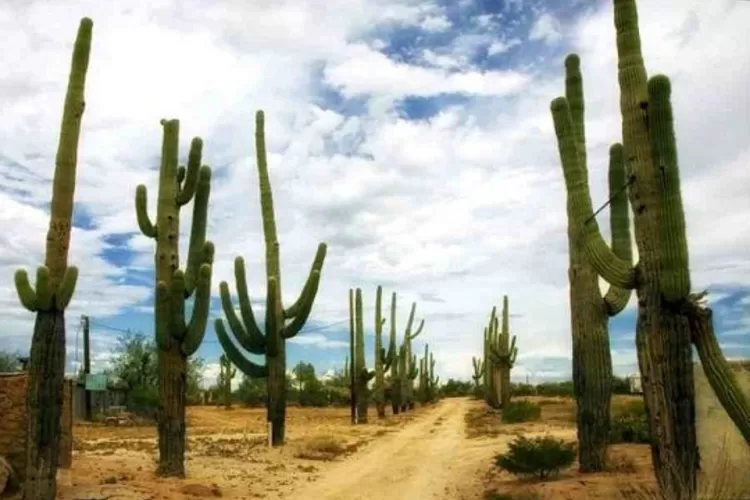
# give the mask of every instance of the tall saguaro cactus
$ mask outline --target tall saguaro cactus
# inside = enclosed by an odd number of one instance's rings
[[[260,190],[260,197],[266,256],[266,272],[267,286],[265,327],[262,332],[254,316],[248,291],[243,257],[235,258],[235,275],[241,319],[234,310],[227,282],[220,283],[220,292],[223,309],[234,337],[241,347],[252,354],[265,355],[266,365],[258,365],[247,358],[231,341],[221,319],[216,320],[215,329],[223,350],[232,362],[246,375],[253,378],[268,378],[267,420],[271,423],[271,446],[284,445],[287,392],[286,383],[286,341],[299,333],[310,315],[318,288],[327,247],[325,243],[319,244],[309,275],[297,301],[286,309],[282,302],[279,249],[272,195],[266,155],[263,111],[256,112],[256,127],[255,140]]]
[[[499,408],[500,404],[502,385],[502,381],[500,377],[500,368],[492,355],[493,346],[497,343],[498,331],[498,320],[496,314],[496,307],[493,306],[488,324],[484,329],[484,394],[485,402],[492,408]]]
[[[222,354],[220,357],[220,367],[219,384],[224,400],[224,406],[227,411],[231,408],[231,397],[232,393],[231,388],[231,382],[236,374],[236,368],[233,367],[231,362],[226,355]]]
[[[37,269],[35,287],[31,285],[27,272],[21,269],[15,272],[15,285],[21,304],[36,315],[31,344],[28,374],[27,399],[28,411],[27,426],[26,482],[23,489],[24,497],[30,500],[53,500],[56,495],[56,477],[60,436],[60,416],[62,411],[66,332],[65,327],[65,310],[72,299],[78,276],[78,268],[67,265],[72,224],[78,148],[84,105],[84,91],[91,46],[93,21],[84,17],[80,22],[73,52],[55,164],[49,226],[46,241],[45,264]]]
[[[732,419],[750,442],[750,407],[723,358],[714,334],[710,309],[706,308],[691,294],[685,222],[681,199],[669,79],[661,74],[648,79],[642,55],[636,0],[614,0],[614,23],[616,30],[623,150],[631,181],[628,194],[634,215],[635,237],[640,259],[635,267],[605,244],[592,213],[577,229],[585,234],[586,256],[597,273],[613,286],[636,291],[639,309],[636,331],[636,342],[645,400],[653,440],[652,457],[655,473],[663,495],[669,498],[691,500],[696,497],[698,457],[696,442],[694,389],[691,342],[695,344],[711,385]],[[562,158],[568,162],[580,161],[580,142],[576,140],[574,102],[562,97],[554,100],[551,107]],[[577,57],[569,56],[568,61],[577,63]]]
[[[401,386],[401,410],[405,411],[414,407],[414,386],[413,382],[418,376],[418,369],[416,356],[412,354],[412,341],[422,332],[424,325],[424,318],[413,333],[412,330],[416,308],[416,303],[412,303],[411,309],[403,339],[404,355],[403,353],[404,371],[400,370]]]
[[[598,282],[599,276],[585,255],[585,236],[580,229],[593,212],[589,191],[585,134],[583,84],[577,55],[569,55],[565,62],[565,91],[571,127],[560,127],[562,108],[555,108],[556,132],[567,192],[569,259],[569,290],[571,313],[571,328],[573,344],[573,378],[577,407],[577,427],[579,443],[579,471],[584,472],[604,471],[609,433],[612,366],[608,328],[608,317],[618,314],[627,304],[632,294],[629,290],[612,285],[602,298]],[[626,180],[622,145],[614,144],[610,149],[609,173],[610,219],[612,238],[612,251],[625,262],[632,263],[627,195],[624,191]]]
[[[352,315],[355,326],[353,335],[350,335],[350,341],[355,347],[355,361],[353,366],[354,388],[354,398],[356,401],[357,413],[356,423],[367,423],[368,419],[369,396],[368,385],[369,381],[375,376],[375,372],[367,370],[365,355],[364,326],[362,295],[361,289],[357,288],[355,294],[355,306],[353,312],[350,307],[350,315]]]
[[[382,287],[378,286],[376,293],[375,324],[375,382],[373,394],[378,416],[378,418],[385,418],[386,414],[385,409],[385,375],[391,368],[396,356],[395,304],[396,302],[396,296],[395,292],[392,294],[391,311],[390,335],[388,349],[384,349],[382,341],[383,327],[385,320],[382,316]]]
[[[210,190],[211,170],[208,166],[201,166],[202,152],[202,140],[196,137],[191,142],[187,167],[178,166],[179,120],[162,120],[163,134],[156,217],[156,224],[152,223],[147,212],[147,190],[143,184],[136,188],[135,205],[138,224],[142,234],[156,241],[155,264],[155,336],[158,351],[160,407],[158,412],[159,458],[158,474],[166,476],[184,477],[186,393],[187,358],[196,352],[204,337],[210,306],[211,281],[214,246],[206,237],[206,231]],[[180,209],[194,199],[188,256],[185,271],[179,269],[179,249]],[[193,306],[189,322],[184,321],[186,301],[194,295]]]
[[[515,363],[518,351],[516,344],[516,336],[510,337],[508,296],[503,297],[502,322],[502,326],[499,332],[497,328],[497,318],[493,316],[493,328],[491,331],[491,340],[489,344],[490,357],[494,366],[496,367],[499,373],[500,387],[500,406],[506,409],[511,397],[510,372]]]

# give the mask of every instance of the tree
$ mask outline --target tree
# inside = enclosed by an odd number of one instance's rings
[[[267,386],[265,378],[255,378],[244,375],[237,391],[237,395],[238,399],[248,406],[254,406],[263,405],[266,400],[266,396]]]
[[[21,366],[17,359],[20,355],[17,353],[12,353],[8,351],[4,350],[0,350],[0,373],[7,372],[12,372],[20,370]]]

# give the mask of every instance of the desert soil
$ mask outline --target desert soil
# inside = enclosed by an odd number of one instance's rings
[[[369,425],[350,425],[348,408],[307,409],[293,407],[288,409],[287,446],[272,450],[266,446],[264,409],[188,407],[188,478],[184,480],[158,478],[153,473],[156,457],[156,429],[152,426],[108,426],[80,422],[75,426],[73,468],[60,473],[60,500],[144,500],[183,498],[290,499],[366,500],[411,499],[475,500],[493,497],[487,492],[512,493],[534,491],[538,498],[615,498],[620,484],[652,484],[647,446],[623,444],[613,448],[616,464],[626,464],[607,474],[580,476],[572,468],[555,481],[524,482],[494,468],[493,457],[507,449],[507,444],[517,435],[549,435],[575,441],[571,401],[546,399],[540,423],[502,424],[497,413],[487,409],[482,402],[468,399],[448,399],[403,415],[378,420],[372,408]]]

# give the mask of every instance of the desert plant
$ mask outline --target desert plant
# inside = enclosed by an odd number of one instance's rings
[[[483,378],[485,360],[474,357],[472,357],[472,361],[473,369],[472,379],[474,383],[474,391],[477,398],[481,393],[482,388],[480,384]]]
[[[498,321],[495,315],[495,308],[493,307],[488,333],[490,340],[488,344],[489,354],[493,367],[498,371],[499,379],[500,406],[504,407],[510,403],[511,391],[510,372],[516,360],[518,352],[516,345],[516,336],[510,337],[509,328],[509,313],[508,298],[506,294],[503,298],[502,321],[502,327],[498,331]]]
[[[556,439],[550,436],[530,438],[519,436],[509,443],[509,452],[495,456],[495,466],[515,475],[526,476],[534,476],[543,479],[556,475],[563,469],[572,465],[576,457],[576,447],[575,443]]]
[[[413,333],[412,328],[416,307],[416,303],[412,303],[411,309],[405,332],[402,340],[403,354],[402,359],[404,364],[403,369],[399,371],[400,375],[400,381],[402,386],[400,395],[401,399],[401,410],[405,411],[414,407],[414,381],[418,375],[418,368],[416,355],[412,355],[412,341],[422,332],[424,325],[424,319],[421,320],[419,325]]]
[[[590,205],[586,209],[584,223],[574,230],[585,233],[586,255],[595,271],[614,287],[636,291],[639,309],[636,342],[644,394],[653,442],[654,469],[662,493],[670,498],[695,499],[698,456],[696,443],[694,390],[691,343],[695,345],[710,384],[729,415],[750,443],[750,404],[739,388],[732,372],[723,357],[713,330],[711,310],[700,302],[702,295],[692,295],[684,213],[682,205],[671,99],[671,83],[664,74],[648,78],[642,54],[636,0],[614,0],[614,21],[616,32],[624,156],[627,160],[629,196],[634,215],[635,238],[640,260],[636,267],[609,248],[602,237]],[[574,165],[583,159],[580,123],[581,110],[574,99],[559,97],[552,102],[551,107],[560,155],[566,170],[581,171]],[[571,79],[580,72],[578,56],[570,55],[566,60],[566,70]],[[589,191],[585,178],[580,180],[581,190]]]
[[[15,272],[15,285],[21,304],[36,315],[31,344],[28,372],[27,399],[27,435],[26,478],[23,490],[25,499],[52,500],[56,495],[56,478],[61,430],[60,417],[62,412],[66,333],[65,326],[65,311],[73,296],[78,275],[77,267],[67,265],[72,225],[78,146],[84,109],[84,92],[91,46],[93,21],[84,17],[80,22],[74,46],[64,107],[54,173],[49,227],[46,239],[45,263],[37,269],[35,287],[31,285],[27,272],[20,269]]]
[[[365,356],[364,327],[362,304],[362,296],[361,289],[357,288],[355,292],[349,289],[350,307],[350,316],[353,320],[355,327],[353,332],[350,332],[350,343],[355,346],[354,350],[355,354],[353,369],[353,398],[356,402],[357,413],[356,414],[356,423],[367,423],[368,419],[367,415],[369,403],[368,384],[375,375],[375,372],[367,370]],[[355,301],[354,309],[351,308],[353,292],[355,295]]]
[[[231,362],[226,355],[222,354],[219,361],[220,369],[218,384],[221,390],[223,396],[225,409],[229,410],[231,407],[232,392],[231,387],[231,382],[236,374],[236,368],[233,367]]]
[[[585,236],[580,229],[593,212],[591,199],[588,189],[588,177],[584,114],[583,85],[577,55],[566,58],[565,98],[569,104],[569,115],[573,127],[558,130],[558,144],[567,192],[568,238],[569,248],[569,285],[573,350],[573,382],[577,407],[577,424],[579,436],[579,471],[584,472],[596,472],[605,470],[610,418],[610,401],[612,390],[612,366],[607,319],[622,311],[630,300],[631,290],[612,285],[603,297],[598,284],[599,276],[585,254]],[[626,179],[622,144],[614,144],[609,151],[610,226],[612,237],[612,252],[625,262],[631,265],[632,259],[627,195],[623,190]],[[562,137],[559,132],[567,133],[570,137]]]
[[[391,306],[391,315],[389,345],[387,351],[382,344],[382,331],[385,320],[382,316],[382,287],[378,285],[376,293],[375,328],[375,380],[373,390],[373,398],[375,402],[378,416],[380,418],[385,418],[385,376],[392,366],[396,357],[396,337],[395,320],[396,298],[395,291],[392,295]]]
[[[159,393],[162,406],[158,419],[159,447],[159,459],[158,474],[166,476],[184,477],[186,384],[187,358],[196,352],[204,337],[210,307],[211,281],[214,246],[206,237],[206,231],[210,190],[211,170],[208,166],[201,166],[202,152],[202,140],[196,136],[191,142],[187,167],[178,166],[179,120],[160,120],[163,130],[162,151],[157,202],[156,224],[152,223],[147,212],[147,189],[143,184],[136,188],[135,206],[138,225],[144,236],[156,241],[155,306],[155,339],[158,347]],[[184,272],[179,267],[179,251],[180,209],[194,199],[193,212],[187,263]],[[185,321],[184,315],[187,299],[194,295],[190,322]]]
[[[520,400],[508,402],[502,409],[502,419],[504,423],[519,423],[539,420],[541,415],[541,405],[528,401]]]
[[[325,243],[319,244],[309,275],[297,301],[288,308],[284,308],[281,295],[279,245],[266,155],[263,112],[259,110],[256,114],[256,131],[255,136],[263,227],[266,252],[266,274],[267,284],[265,329],[261,331],[253,313],[247,287],[244,261],[241,256],[235,259],[235,276],[241,316],[241,321],[234,309],[226,281],[219,284],[222,306],[233,335],[242,348],[252,354],[265,355],[266,364],[262,366],[255,363],[242,354],[230,339],[221,319],[216,320],[215,329],[223,350],[235,366],[248,377],[267,378],[267,419],[271,425],[271,446],[284,445],[287,394],[286,367],[286,341],[299,333],[310,315],[318,288],[327,247]]]

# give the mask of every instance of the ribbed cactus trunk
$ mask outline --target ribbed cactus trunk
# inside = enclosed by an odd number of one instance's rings
[[[485,370],[485,402],[492,408],[499,408],[500,404],[502,387],[502,380],[500,371],[500,367],[492,353],[493,349],[498,341],[498,320],[496,316],[496,308],[493,306],[488,326],[484,330]]]
[[[395,355],[396,343],[395,318],[395,312],[396,294],[392,293],[390,335],[388,351],[382,345],[382,331],[385,320],[382,316],[382,287],[378,286],[376,293],[375,336],[375,382],[373,394],[377,410],[378,418],[385,418],[386,414],[385,385],[385,375],[391,369]]]
[[[402,398],[401,389],[403,384],[401,379],[405,370],[404,357],[404,350],[403,346],[400,346],[394,358],[392,365],[390,386],[392,411],[394,415],[398,415],[401,411],[401,402]]]
[[[375,374],[367,370],[366,365],[365,352],[364,325],[362,295],[361,289],[357,288],[355,294],[355,329],[356,333],[355,340],[356,344],[355,351],[355,361],[357,405],[357,423],[368,423],[368,415],[369,397],[368,384]]]
[[[74,292],[79,269],[68,265],[68,253],[71,234],[77,162],[77,153],[84,107],[84,92],[91,45],[93,22],[85,17],[80,23],[73,51],[57,153],[50,210],[50,220],[46,243],[45,264],[37,269],[35,288],[31,286],[26,270],[17,270],[15,276],[15,285],[21,304],[28,310],[36,313],[28,369],[29,376],[26,399],[28,412],[27,419],[26,478],[23,487],[24,498],[28,500],[53,500],[56,496],[56,478],[61,430],[59,417],[62,413],[66,334],[65,325],[65,312]]]
[[[356,368],[356,346],[355,327],[354,290],[350,289],[348,294],[349,302],[349,344],[350,348],[349,369],[350,408],[350,417],[352,425],[357,423],[357,389]]]
[[[230,359],[225,355],[220,355],[220,387],[223,396],[225,409],[227,410],[231,409],[231,398],[232,394],[231,387],[231,382],[236,374],[236,369],[233,368]]]
[[[404,335],[403,343],[404,351],[404,370],[401,377],[401,411],[406,411],[414,407],[414,381],[418,375],[418,368],[416,358],[412,353],[412,346],[411,342],[421,333],[424,326],[424,320],[422,320],[416,330],[412,332],[413,325],[416,309],[416,303],[413,303],[411,308],[409,317]]]
[[[286,373],[286,340],[295,337],[304,326],[311,312],[317,292],[327,248],[324,242],[319,244],[309,275],[297,300],[287,309],[282,304],[279,246],[267,159],[264,129],[264,112],[258,111],[255,118],[256,122],[255,143],[266,260],[266,277],[267,283],[265,328],[261,330],[254,315],[248,291],[243,257],[235,258],[235,277],[239,301],[241,319],[236,314],[226,281],[220,284],[220,294],[224,313],[235,338],[242,348],[252,354],[265,355],[266,366],[259,365],[246,358],[231,341],[221,319],[216,320],[215,329],[223,350],[235,366],[247,376],[253,378],[267,378],[267,420],[270,425],[270,442],[273,447],[284,445],[285,439],[285,425],[287,394]]]

